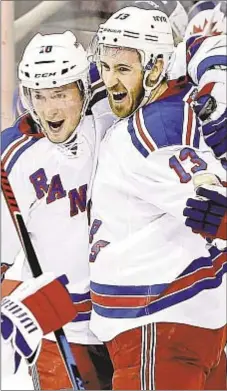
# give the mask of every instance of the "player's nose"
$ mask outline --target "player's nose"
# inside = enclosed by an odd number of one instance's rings
[[[46,106],[46,109],[45,107],[44,113],[46,120],[50,120],[50,121],[54,119],[58,114],[59,111],[57,107],[54,107],[50,105],[51,106]]]
[[[111,71],[110,71],[105,74],[104,83],[106,87],[106,88],[110,89],[116,86],[119,82],[119,81],[117,77],[115,72]]]

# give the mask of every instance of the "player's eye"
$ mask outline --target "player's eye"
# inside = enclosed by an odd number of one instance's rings
[[[62,93],[57,93],[56,96],[55,94],[53,98],[56,99],[65,99],[66,98],[66,94]]]
[[[35,94],[35,96],[34,96],[36,100],[40,100],[44,99],[44,96],[43,96],[39,94]]]
[[[119,72],[124,73],[130,72],[131,69],[127,67],[122,66],[118,68]]]
[[[111,70],[110,69],[110,67],[105,63],[101,63],[101,68],[107,71]]]

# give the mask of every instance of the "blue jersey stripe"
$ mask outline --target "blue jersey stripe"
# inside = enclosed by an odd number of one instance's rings
[[[74,323],[84,321],[89,321],[91,316],[91,311],[88,313],[80,313],[71,321]]]
[[[5,168],[8,175],[11,171],[14,165],[18,159],[22,154],[25,150],[26,150],[31,146],[36,143],[39,139],[32,138],[29,142],[24,145],[22,145],[20,149],[15,153],[8,164],[6,162],[6,166]]]
[[[163,292],[164,289],[168,288],[169,283],[163,283],[159,284],[138,286],[132,285],[121,286],[113,285],[109,285],[101,284],[91,281],[90,286],[93,291],[98,294],[105,295],[111,295],[136,296],[157,295]],[[211,246],[210,252],[210,256],[206,257],[200,257],[192,261],[188,267],[180,274],[178,278],[181,278],[182,276],[186,276],[205,267],[212,267],[214,261],[218,256],[224,254],[216,248]]]
[[[149,153],[144,147],[136,135],[135,129],[133,123],[133,116],[129,118],[128,123],[128,131],[131,137],[132,142],[133,144],[140,153],[146,158],[149,154]]]
[[[188,51],[190,54],[190,60],[193,58],[196,53],[200,48],[202,43],[201,42],[200,40],[197,44],[196,41],[188,50]]]
[[[128,119],[128,131],[131,137],[132,143],[139,152],[146,158],[148,157],[151,151],[150,148],[145,146],[149,142],[155,146],[154,149],[179,145],[182,145],[183,124],[186,118],[184,118],[185,112],[185,106],[191,107],[188,102],[183,99],[188,96],[190,91],[192,88],[192,83],[187,83],[181,90],[179,86],[171,87],[167,90],[163,97],[156,101],[144,106],[139,110],[143,120],[141,125],[141,129],[139,129],[135,114]],[[196,120],[194,137],[190,145],[198,148],[199,146],[200,136],[198,127],[198,123]],[[143,137],[144,144],[142,141]],[[187,126],[191,123],[189,122]]]
[[[212,257],[202,257],[195,260],[181,273],[179,277],[185,276],[205,267],[212,267],[212,263],[213,259]]]
[[[1,154],[3,154],[10,144],[15,141],[23,138],[24,134],[20,132],[17,128],[11,127],[13,128],[9,128],[3,131],[1,135]]]
[[[26,126],[26,116],[23,116],[16,121],[13,126],[4,130],[1,135],[1,152],[3,155],[6,151],[4,158],[2,159],[4,163],[7,174],[10,173],[14,165],[23,152],[40,139],[41,138],[33,137],[32,135],[28,135],[24,133],[20,130],[20,126],[24,126],[23,120]],[[15,153],[16,148],[20,148],[19,149]],[[17,142],[19,145],[16,146]],[[28,141],[29,139],[30,137],[30,141]]]
[[[196,117],[196,125],[194,137],[193,142],[193,147],[198,148],[199,148],[200,142],[200,134],[198,120]]]
[[[145,307],[139,308],[112,308],[104,307],[100,305],[93,303],[93,307],[96,313],[103,317],[114,318],[135,318],[150,315],[177,304],[187,300],[195,296],[204,290],[213,289],[219,287],[222,283],[223,276],[227,271],[227,263],[225,263],[220,271],[216,275],[215,277],[199,281],[186,289],[169,295],[158,299]]]
[[[90,282],[91,290],[98,294],[107,295],[116,295],[129,296],[133,295],[138,296],[157,295],[163,292],[163,290],[167,288],[169,284],[159,284],[149,285],[137,286],[133,285],[123,286],[107,285],[96,283],[92,281]]]
[[[102,81],[100,77],[100,75],[98,69],[96,65],[96,63],[92,63],[91,62],[89,71],[90,79],[91,84],[93,84],[97,82],[98,80]]]
[[[224,274],[227,272],[227,265],[226,252],[222,252],[217,249],[212,247],[209,251],[211,256],[205,257],[201,257],[193,261],[172,283],[160,284],[148,286],[122,286],[104,285],[91,282],[91,287],[93,292],[93,307],[99,315],[114,318],[131,318],[148,315],[189,299],[195,296],[202,291],[208,289],[213,289],[221,285]],[[100,296],[100,305],[99,300],[98,296]]]
[[[71,298],[74,304],[82,304],[87,301],[91,306],[91,302],[90,291],[89,292],[83,293],[82,294],[76,293],[70,293]],[[72,322],[89,321],[90,319],[91,313],[91,309],[87,310],[89,311],[84,310],[80,312],[79,307],[78,310],[78,314],[72,321]]]
[[[150,285],[137,286],[133,285],[122,286],[108,285],[96,283],[91,280],[91,288],[95,293],[103,295],[132,296],[153,296],[161,294],[164,290],[168,288],[169,284],[167,283],[158,284]],[[222,253],[219,251],[217,254],[206,257],[201,257],[195,260],[180,274],[178,278],[184,277],[205,267],[212,267],[212,260]]]
[[[227,66],[227,56],[225,55],[217,55],[213,56],[210,56],[206,58],[202,61],[200,63],[198,66],[197,71],[197,78],[199,82],[201,78],[206,71],[211,67],[217,65],[223,65]]]
[[[199,33],[196,35],[194,35],[188,38],[186,42],[186,46],[187,52],[188,50],[198,38],[201,38],[201,35]]]
[[[213,1],[203,1],[205,2],[201,2],[195,5],[189,13],[188,16],[189,20],[187,21],[189,22],[200,12],[207,10],[214,9],[216,5]]]
[[[161,95],[160,99],[143,107],[141,111],[144,123],[147,133],[148,140],[153,141],[158,148],[160,148],[177,145],[182,145],[182,137],[184,118],[184,111],[185,105],[189,106],[189,104],[183,100],[192,88],[192,84],[187,83],[182,90],[176,86],[174,87],[169,87],[163,97]]]
[[[90,292],[85,292],[87,293],[80,294],[74,293],[70,293],[71,299],[72,297],[72,301],[75,303],[81,302],[86,300],[90,300],[91,299],[90,294]]]

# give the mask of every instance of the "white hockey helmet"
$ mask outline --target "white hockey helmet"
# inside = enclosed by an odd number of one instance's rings
[[[154,8],[158,9],[166,14],[169,18],[172,28],[174,35],[174,40],[176,45],[183,39],[188,22],[188,16],[186,11],[180,1],[170,0],[153,0],[155,1],[147,0],[117,0],[115,8],[115,12],[120,9],[131,6],[138,6],[139,8],[143,8],[150,9]]]
[[[226,2],[221,2],[213,0],[207,0],[205,1],[203,0],[196,3],[190,10],[188,15],[189,21],[185,34],[185,38],[188,39],[191,35],[202,34],[213,34],[213,35],[222,33],[226,30],[225,21],[225,16],[224,8],[222,4]]]
[[[141,59],[141,63],[144,70],[143,86],[145,92],[142,104],[145,104],[149,97],[153,89],[157,87],[166,75],[168,64],[174,48],[173,36],[171,26],[168,17],[159,7],[155,2],[149,0],[146,8],[141,8],[142,3],[146,3],[144,1],[140,2],[141,4],[123,8],[112,15],[105,23],[100,25],[97,35],[97,43],[96,52],[98,55],[98,59],[103,46],[120,47],[135,49],[139,52]],[[163,71],[154,87],[148,87],[146,83],[147,77],[154,64],[159,57],[162,57],[164,62]],[[154,5],[152,8],[152,2]]]
[[[29,110],[36,121],[39,121],[33,110],[30,98],[29,89],[42,89],[60,87],[77,81],[79,88],[84,91],[84,101],[83,114],[86,109],[89,97],[89,80],[88,75],[89,63],[86,52],[80,43],[78,43],[74,35],[70,30],[63,33],[42,35],[39,33],[34,36],[26,47],[21,61],[18,68],[18,75],[20,82],[20,92],[23,105]]]

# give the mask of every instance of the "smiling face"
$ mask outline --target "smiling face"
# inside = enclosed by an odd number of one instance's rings
[[[133,49],[108,47],[103,46],[100,56],[101,75],[108,93],[109,102],[112,110],[118,117],[125,118],[134,112],[138,107],[144,94],[143,83],[143,70],[140,59],[139,53]]]
[[[80,121],[83,104],[83,97],[76,83],[75,82],[64,86],[55,88],[35,90],[36,89],[31,89],[31,96],[32,104],[37,115],[38,116],[45,133],[49,140],[55,143],[61,143],[68,139],[78,125]]]

